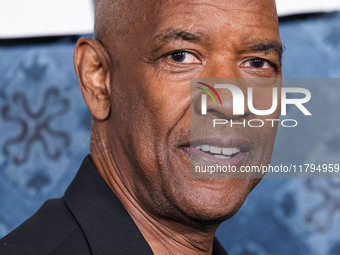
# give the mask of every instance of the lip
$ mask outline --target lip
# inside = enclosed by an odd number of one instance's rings
[[[222,147],[235,148],[239,148],[241,153],[242,152],[248,152],[250,149],[250,143],[245,138],[241,137],[209,137],[205,138],[195,138],[190,140],[190,143],[183,146],[181,147],[195,147],[200,145],[207,144],[213,146]]]
[[[196,162],[200,164],[214,164],[227,165],[238,166],[244,163],[246,156],[250,150],[250,144],[248,140],[242,137],[209,137],[205,138],[197,138],[193,139],[185,145],[179,147],[190,156],[190,160],[194,160],[196,164]],[[212,146],[234,148],[239,148],[241,151],[229,159],[221,159],[215,158],[212,154],[204,152],[200,150],[195,148],[195,147],[203,144],[207,144]]]

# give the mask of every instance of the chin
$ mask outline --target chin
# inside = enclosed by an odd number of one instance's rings
[[[231,203],[221,205],[212,207],[211,205],[201,204],[197,205],[197,204],[194,205],[195,211],[190,210],[186,211],[186,215],[192,222],[201,226],[218,225],[224,221],[229,219],[235,215],[241,207],[245,199],[237,199]]]
[[[193,222],[206,225],[218,224],[234,216],[242,206],[248,195],[259,182],[260,179],[216,179],[213,181],[205,179],[201,180],[195,181],[194,185],[187,185],[192,187],[184,193],[182,189],[181,194],[175,194],[177,207]]]

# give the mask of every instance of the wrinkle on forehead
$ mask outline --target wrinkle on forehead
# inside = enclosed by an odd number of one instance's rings
[[[276,18],[277,16],[277,12],[275,0],[222,0],[218,1],[214,0],[189,0],[185,1],[181,0],[173,0],[169,1],[164,1],[167,7],[182,5],[189,9],[193,6],[199,6],[199,5],[212,7],[222,11],[231,11],[235,12],[236,11],[254,13]]]
[[[271,17],[277,17],[275,0],[222,0],[218,1],[214,0],[95,0],[95,25],[94,29],[96,38],[102,37],[99,35],[117,32],[121,33],[121,34],[126,32],[125,30],[132,30],[136,25],[156,16],[159,12],[160,8],[164,8],[166,13],[166,8],[174,7],[177,5],[182,5],[186,8],[190,9],[190,6],[195,5],[203,5],[210,6],[223,11],[246,12],[259,14]]]

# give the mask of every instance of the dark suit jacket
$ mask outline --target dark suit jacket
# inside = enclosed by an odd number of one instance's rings
[[[20,226],[12,232],[0,240],[0,254],[13,255],[83,255],[91,254],[98,255],[129,254],[134,255],[153,254],[150,247],[141,234],[139,230],[121,203],[100,175],[94,165],[90,157],[88,155],[84,160],[76,176],[62,198],[48,200],[44,204],[36,213]],[[214,244],[214,255],[225,255],[226,253],[215,237]]]

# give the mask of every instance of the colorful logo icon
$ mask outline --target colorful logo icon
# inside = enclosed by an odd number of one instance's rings
[[[202,82],[197,82],[197,83],[206,87],[210,89],[217,97],[222,107],[222,102],[220,97],[217,91],[211,86]],[[211,92],[206,89],[200,87],[196,87],[201,90],[202,90],[210,96],[213,100],[215,104],[216,106],[217,104],[217,103],[214,97]]]

